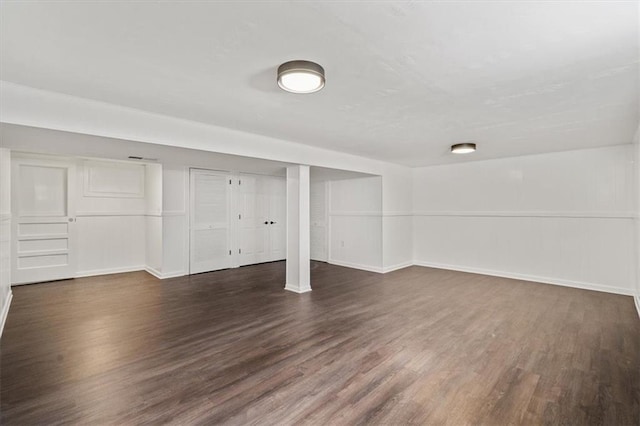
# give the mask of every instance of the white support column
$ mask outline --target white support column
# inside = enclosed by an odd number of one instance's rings
[[[309,166],[301,165],[287,167],[287,240],[286,263],[286,282],[285,289],[293,292],[300,293],[311,291],[310,279],[310,183]]]

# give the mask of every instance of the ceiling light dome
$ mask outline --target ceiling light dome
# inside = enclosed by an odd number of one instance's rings
[[[451,146],[451,153],[456,154],[467,154],[476,151],[476,144],[474,143],[469,142],[467,143],[463,143],[455,144]]]
[[[279,87],[286,91],[294,93],[312,93],[321,90],[325,84],[325,75],[323,67],[316,63],[304,60],[295,60],[284,63],[279,66],[277,80]]]

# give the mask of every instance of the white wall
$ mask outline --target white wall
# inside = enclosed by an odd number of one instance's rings
[[[145,191],[146,213],[145,220],[146,224],[145,231],[145,262],[146,270],[159,277],[162,277],[163,257],[163,222],[162,211],[163,205],[162,200],[163,192],[162,183],[163,175],[162,166],[158,164],[147,164],[145,167]]]
[[[623,146],[537,155],[414,169],[414,260],[416,264],[477,272],[628,294],[633,293],[635,276],[634,221],[635,212],[633,146]]]
[[[328,182],[324,181],[312,182],[310,186],[310,238],[311,242],[310,253],[311,260],[328,261],[328,243],[329,239],[328,234]]]
[[[382,260],[383,253],[382,234],[382,177],[368,177],[364,178],[331,181],[329,185],[329,210],[330,226],[329,263],[335,264],[378,272],[382,272],[383,265]]]
[[[76,276],[80,277],[139,270],[145,269],[145,249],[146,221],[144,215],[117,215],[106,213],[93,216],[78,216],[77,236],[78,260]]]
[[[184,166],[164,165],[163,170],[163,245],[163,256],[162,275],[166,277],[171,276],[179,276],[188,274],[189,269],[188,202],[188,189],[189,181],[188,168]]]
[[[11,153],[9,149],[0,148],[0,335],[1,335],[12,298],[11,285],[11,205]]]
[[[413,177],[410,169],[388,169],[382,178],[382,221],[383,233],[382,237],[383,245],[383,272],[388,272],[411,265],[413,258],[413,224],[412,220],[413,200]]]
[[[77,249],[78,253],[77,276],[85,276],[145,269],[146,261],[147,207],[147,196],[154,193],[153,186],[149,187],[146,166],[142,164],[99,160],[88,160],[78,159],[77,202]],[[91,176],[97,177],[94,183],[90,182]]]

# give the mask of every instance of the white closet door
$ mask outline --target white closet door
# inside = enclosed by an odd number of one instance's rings
[[[269,248],[268,261],[282,260],[286,258],[286,180],[282,178],[268,178],[269,195],[268,193],[269,207],[268,221],[269,223]]]
[[[269,260],[268,229],[268,198],[267,194],[268,190],[264,177],[249,175],[241,175],[239,187],[239,215],[238,219],[239,223],[239,262],[240,266],[264,262]]]
[[[27,159],[16,158],[12,164],[12,208],[14,216],[12,238],[12,283],[19,284],[74,278],[76,270],[76,254],[74,249],[75,235],[74,198],[75,164],[51,160]]]
[[[230,220],[230,177],[225,174],[202,170],[192,169],[190,175],[190,274],[223,269],[231,267]]]
[[[241,175],[239,189],[239,209],[240,213],[239,224],[239,265],[246,265],[286,259],[286,181],[282,178],[253,175]]]

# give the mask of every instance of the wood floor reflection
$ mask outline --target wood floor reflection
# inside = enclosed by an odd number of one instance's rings
[[[312,292],[300,295],[284,291],[284,261],[161,281],[143,271],[13,288],[14,297],[1,343],[1,420],[4,425],[53,424],[332,424],[581,424],[640,425],[640,322],[631,297],[415,266],[383,275],[314,262],[312,266]]]

